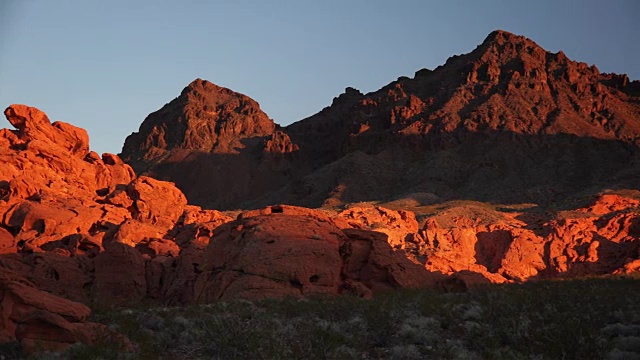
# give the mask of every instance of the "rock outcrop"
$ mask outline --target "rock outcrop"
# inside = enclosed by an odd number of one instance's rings
[[[205,80],[196,79],[183,90],[180,96],[148,116],[140,127],[140,131],[128,137],[123,152],[131,162],[137,165],[139,161],[152,161],[166,156],[174,150],[180,149],[219,153],[232,153],[243,147],[243,140],[272,135],[277,126],[260,108],[258,103],[246,96],[218,86]]]
[[[14,273],[0,269],[0,343],[15,341],[19,342],[26,353],[32,353],[37,351],[50,350],[56,351],[64,349],[75,343],[79,342],[91,345],[99,341],[109,341],[113,343],[119,343],[126,350],[133,351],[133,345],[126,338],[102,324],[93,323],[86,321],[91,312],[87,306],[39,290],[27,280]]]
[[[417,246],[412,247],[413,253],[423,255],[426,269],[451,274],[466,270],[480,273],[492,282],[525,281],[532,279],[564,278],[629,272],[635,265],[640,245],[640,210],[636,199],[606,193],[584,208],[544,215],[527,213],[503,213],[501,220],[485,223],[463,216],[454,219],[454,226],[441,227],[435,217],[426,219],[425,224],[415,237]],[[619,204],[630,204],[620,209]],[[602,211],[603,207],[609,207],[609,211]]]
[[[178,283],[188,287],[186,280],[193,276],[193,264],[200,263],[208,238],[198,253],[193,245],[204,235],[210,236],[214,228],[232,219],[215,211],[187,205],[186,196],[172,184],[143,176],[137,178],[132,169],[116,155],[90,153],[86,131],[58,122],[51,124],[43,111],[22,105],[12,105],[5,112],[7,118],[18,130],[0,130],[0,181],[2,192],[0,203],[0,269],[7,269],[23,276],[37,288],[75,301],[112,306],[129,304],[152,298],[180,302],[184,299],[175,288]],[[177,266],[183,251],[190,262],[186,267]],[[166,284],[158,289],[146,284]]]
[[[207,247],[202,274],[195,287],[199,302],[209,302],[220,299],[286,297],[333,295],[344,293],[367,297],[380,292],[400,288],[414,288],[434,286],[445,278],[440,274],[427,271],[420,264],[410,261],[404,253],[393,249],[386,234],[379,232],[353,229],[342,217],[331,217],[325,211],[287,206],[273,206],[264,209],[242,213],[237,221],[230,222],[219,228]],[[380,212],[392,211],[378,208]]]

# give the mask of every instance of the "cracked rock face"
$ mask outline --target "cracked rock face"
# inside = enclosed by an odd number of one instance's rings
[[[200,302],[208,302],[216,299],[249,298],[259,298],[329,294],[338,294],[342,261],[339,249],[345,238],[340,229],[330,222],[314,216],[272,215],[255,216],[229,223],[218,229],[217,233],[211,240],[205,254],[205,272],[199,281]]]

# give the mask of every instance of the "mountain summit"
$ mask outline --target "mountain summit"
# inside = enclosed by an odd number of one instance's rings
[[[630,82],[626,75],[602,74],[596,67],[570,60],[563,52],[550,53],[526,37],[499,30],[493,32],[469,54],[453,56],[434,70],[424,69],[417,71],[413,78],[403,77],[367,95],[349,87],[328,107],[312,116],[280,129],[247,97],[198,79],[187,87],[178,98],[146,118],[139,131],[127,138],[122,155],[134,168],[176,183],[193,203],[219,208],[247,207],[283,202],[307,206],[330,206],[359,201],[387,201],[409,197],[449,199],[464,198],[484,201],[548,203],[570,196],[581,189],[600,189],[605,186],[623,186],[636,176],[640,128],[639,81]],[[218,181],[199,181],[208,190],[203,194],[199,185],[184,180],[186,168],[179,164],[186,161],[190,164],[191,178],[220,177]],[[231,197],[227,188],[215,186],[220,182],[260,188],[261,192],[238,189]]]
[[[285,184],[282,172],[287,170],[268,164],[271,157],[292,152],[298,149],[286,134],[276,130],[277,126],[260,108],[259,104],[247,96],[204,80],[197,79],[184,88],[178,97],[147,117],[141,125],[139,131],[128,136],[123,147],[123,159],[138,172],[173,181],[184,189],[186,195],[198,203],[211,207],[226,208],[234,207],[242,200],[259,196]]]
[[[269,135],[274,132],[276,125],[260,108],[257,102],[244,95],[214,84],[206,80],[196,79],[183,89],[180,96],[147,117],[140,127],[139,132],[131,134],[125,141],[123,152],[132,163],[137,164],[156,161],[176,150],[187,150],[220,153],[228,153],[240,146],[243,139]]]

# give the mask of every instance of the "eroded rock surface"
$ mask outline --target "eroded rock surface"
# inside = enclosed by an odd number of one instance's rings
[[[65,299],[37,289],[32,283],[18,275],[0,268],[0,342],[18,341],[27,353],[45,350],[62,350],[75,343],[80,342],[91,345],[95,343],[98,339],[103,340],[108,339],[113,342],[121,343],[125,349],[131,350],[133,346],[126,338],[104,325],[86,321],[92,311],[85,305]]]

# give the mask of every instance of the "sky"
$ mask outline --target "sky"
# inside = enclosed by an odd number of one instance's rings
[[[631,79],[640,79],[640,0],[487,0],[483,1],[433,0],[276,0],[272,1],[138,0],[0,0],[0,108],[17,102],[37,107],[46,112],[52,121],[60,120],[88,129],[92,151],[120,153],[126,136],[137,130],[145,117],[179,95],[182,89],[197,77],[251,96],[276,123],[286,125],[314,114],[326,106],[347,87],[354,87],[365,93],[377,90],[400,76],[412,76],[416,70],[441,66],[450,56],[470,52],[493,30],[500,29],[527,36],[549,51],[563,51],[573,60],[594,64],[603,72],[627,73]],[[4,120],[0,128],[11,126]]]

